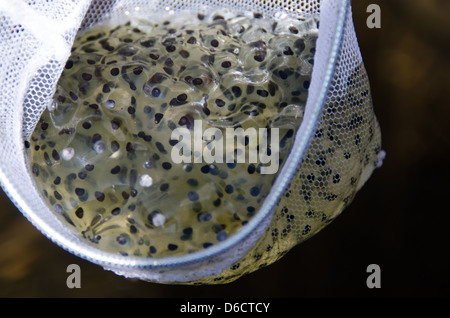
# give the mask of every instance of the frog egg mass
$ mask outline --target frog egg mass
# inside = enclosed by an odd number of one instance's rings
[[[280,170],[292,147],[294,136],[302,121],[313,66],[318,19],[314,18],[302,20],[285,16],[281,19],[264,17],[260,14],[212,11],[207,14],[179,13],[167,20],[157,17],[135,18],[118,25],[102,24],[78,34],[50,105],[44,111],[30,138],[25,143],[29,168],[44,199],[58,216],[84,238],[103,250],[126,256],[163,257],[187,254],[205,249],[225,240],[244,227],[257,212],[271,188],[278,173],[264,173],[267,167],[274,164]],[[230,129],[237,133],[230,144],[225,138]],[[201,122],[201,135],[195,135]],[[182,149],[183,156],[173,158]],[[186,138],[180,138],[180,128]],[[259,152],[252,157],[252,150]]]

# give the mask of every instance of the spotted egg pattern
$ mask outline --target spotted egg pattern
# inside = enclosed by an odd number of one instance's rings
[[[242,276],[269,265],[278,260],[295,246],[307,240],[320,231],[337,217],[349,205],[376,168],[381,165],[385,154],[381,147],[381,134],[380,127],[374,112],[366,70],[363,64],[357,64],[347,76],[333,86],[312,140],[300,166],[289,187],[282,196],[274,212],[271,222],[266,231],[255,245],[240,259],[219,274],[200,279],[190,284],[220,284],[232,282]],[[347,86],[346,93],[340,97],[337,93],[343,86]]]
[[[201,120],[204,128],[279,128],[280,168],[286,158],[293,143],[293,137],[301,123],[312,71],[317,33],[317,19],[300,20],[291,18],[280,21],[264,18],[260,14],[225,17],[217,13],[191,15],[182,23],[167,21],[146,24],[144,28],[133,21],[113,27],[101,26],[92,28],[77,36],[69,59],[58,83],[51,108],[45,110],[30,138],[25,143],[30,170],[43,197],[57,214],[85,238],[100,248],[126,256],[162,257],[186,254],[207,248],[232,236],[255,215],[270,190],[276,174],[261,174],[262,163],[174,163],[171,156],[173,147],[180,141],[172,139],[172,132],[180,126],[192,131],[195,120]],[[208,147],[205,140],[202,147]]]

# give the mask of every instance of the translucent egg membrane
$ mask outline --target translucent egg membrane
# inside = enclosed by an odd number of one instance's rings
[[[293,138],[302,120],[310,83],[317,35],[317,18],[302,20],[286,17],[282,19],[266,18],[261,13],[214,10],[205,14],[187,12],[165,19],[150,16],[130,18],[128,22],[115,26],[110,23],[91,28],[76,37],[71,55],[59,80],[52,103],[44,112],[26,145],[30,169],[43,196],[52,209],[84,238],[106,251],[119,253],[124,256],[163,257],[187,254],[204,249],[225,240],[244,226],[257,212],[270,189],[293,144]],[[267,174],[262,170],[265,164],[250,157],[250,152],[256,149],[270,156],[272,169]],[[189,143],[191,152],[183,162],[173,162],[180,142]],[[267,138],[265,151],[261,134],[254,138],[249,133],[261,129],[278,138]],[[193,141],[196,131],[204,132],[214,127],[216,135]],[[230,129],[243,131],[244,139],[235,138],[230,145],[227,133]],[[207,151],[213,154],[213,161],[199,158],[192,144],[196,142],[202,155]],[[173,133],[182,127],[192,138],[182,141]],[[243,161],[237,158],[244,151]]]
[[[162,283],[185,284],[213,284],[229,282],[276,261],[296,245],[315,235],[340,214],[383,160],[380,129],[373,110],[369,81],[358,46],[349,0],[265,1],[192,0],[188,1],[88,0],[50,2],[17,0],[0,5],[2,23],[0,29],[4,45],[0,53],[0,101],[0,182],[3,189],[22,213],[46,236],[67,251],[121,275]],[[279,129],[279,152],[270,147],[270,154],[280,154],[277,174],[262,174],[267,162],[224,162],[171,164],[172,150],[184,142],[172,139],[171,131],[190,131],[200,121],[204,130],[215,128],[214,141],[227,129]],[[190,157],[193,161],[211,150],[211,140],[205,139]],[[250,138],[244,138],[227,154],[250,150]],[[211,29],[200,30],[209,22]]]

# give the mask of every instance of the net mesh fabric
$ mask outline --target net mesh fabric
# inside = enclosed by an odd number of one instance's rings
[[[15,204],[32,223],[53,241],[71,252],[124,276],[166,283],[221,283],[228,282],[277,260],[294,246],[315,234],[336,217],[348,205],[382,159],[380,130],[374,114],[367,75],[364,68],[353,26],[349,1],[199,1],[66,1],[17,1],[12,4],[0,4],[2,23],[0,33],[2,39],[0,47],[1,64],[0,119],[0,178],[3,188]],[[277,11],[286,11],[301,17],[320,13],[320,27],[312,81],[304,120],[296,138],[296,145],[261,210],[267,211],[249,223],[247,231],[233,237],[223,246],[219,245],[195,255],[160,261],[120,257],[97,250],[79,237],[58,220],[46,205],[33,185],[24,157],[23,138],[31,133],[41,113],[49,104],[62,69],[70,53],[71,44],[79,28],[86,29],[106,19],[126,17],[132,11],[149,6],[163,13],[172,10],[176,12],[186,8],[202,11],[206,6],[222,6],[270,14]]]
[[[331,85],[329,88],[320,121],[315,129],[313,138],[298,170],[280,200],[275,211],[273,220],[262,237],[251,251],[218,276],[206,278],[206,282],[223,281],[231,281],[245,273],[267,266],[280,258],[294,246],[306,240],[318,232],[339,215],[351,202],[356,193],[364,184],[380,162],[381,137],[378,123],[374,114],[368,79],[357,44],[350,14],[346,23],[343,43]]]

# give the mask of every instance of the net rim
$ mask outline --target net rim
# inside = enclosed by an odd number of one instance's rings
[[[293,149],[286,162],[275,181],[269,193],[260,209],[245,227],[226,240],[201,251],[197,251],[190,254],[163,258],[147,258],[132,256],[123,256],[108,252],[102,251],[95,247],[81,246],[75,241],[71,240],[71,236],[65,236],[57,231],[34,211],[19,194],[17,189],[8,180],[6,173],[0,168],[0,185],[5,193],[28,220],[42,233],[59,246],[74,255],[102,266],[111,267],[115,269],[133,268],[148,269],[156,269],[178,267],[204,261],[209,258],[217,257],[224,254],[244,240],[266,220],[270,217],[284,191],[294,176],[305,154],[314,132],[314,128],[322,111],[328,89],[331,83],[342,42],[346,22],[350,6],[351,0],[340,0],[339,13],[323,82],[320,86],[320,91],[316,100],[311,106],[312,111],[307,125],[302,124],[296,135]]]

